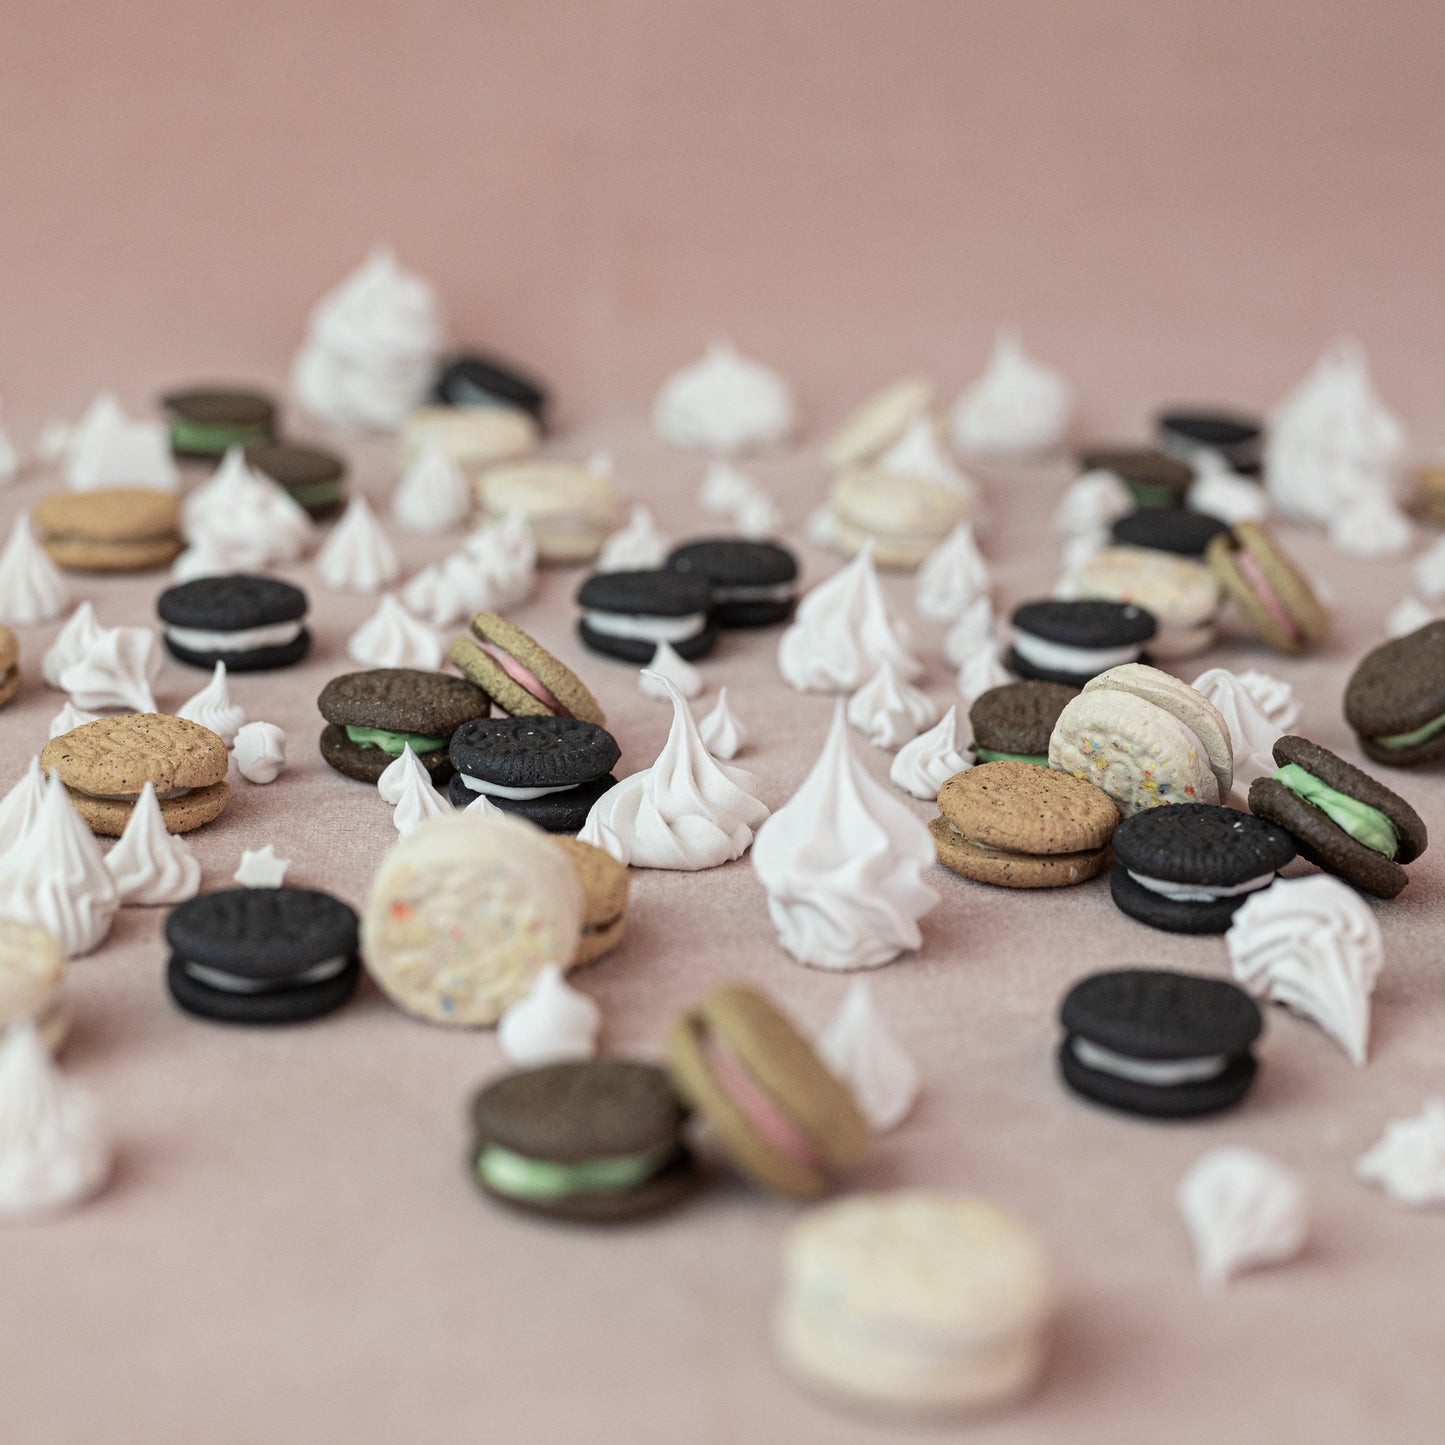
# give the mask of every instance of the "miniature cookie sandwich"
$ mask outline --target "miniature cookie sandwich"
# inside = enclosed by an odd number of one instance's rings
[[[16,919],[0,917],[0,1036],[14,1022],[25,1017],[33,1021],[37,1034],[52,1052],[58,1052],[70,1029],[70,1013],[66,987],[66,957],[57,939],[46,930]]]
[[[966,498],[953,488],[921,476],[872,467],[844,471],[836,480],[831,493],[831,505],[838,543],[848,554],[856,554],[871,539],[875,564],[884,569],[912,570],[923,562],[967,514]]]
[[[1276,742],[1272,752],[1279,767],[1271,778],[1258,778],[1250,785],[1249,802],[1252,812],[1279,825],[1292,835],[1300,855],[1365,893],[1389,900],[1404,889],[1409,877],[1402,865],[1417,859],[1428,846],[1427,826],[1411,806],[1391,790],[1326,749],[1300,737],[1286,736]]]
[[[1157,634],[1159,624],[1149,612],[1131,604],[1097,600],[1047,600],[1021,604],[1010,618],[1016,634],[1007,659],[1009,667],[1022,678],[1049,681],[1078,689],[1097,674],[1121,665],[1141,661],[1146,644]]]
[[[701,578],[710,585],[713,621],[724,628],[746,628],[767,626],[786,621],[790,617],[798,594],[798,561],[786,547],[773,543],[726,538],[697,540],[678,547],[667,557],[665,567],[681,574]]]
[[[488,695],[467,680],[434,672],[397,668],[348,673],[330,680],[317,699],[318,708],[327,725],[320,736],[320,752],[326,763],[345,776],[373,784],[408,745],[436,784],[447,782],[453,771],[448,749],[454,733],[465,724],[488,716],[490,709]]]
[[[1068,579],[1071,596],[1131,604],[1147,611],[1159,626],[1148,646],[1153,657],[1180,658],[1196,655],[1214,645],[1220,597],[1218,586],[1208,569],[1196,560],[1164,551],[1130,545],[1105,547],[1093,554]],[[1143,515],[1172,516],[1176,513],[1162,511]]]
[[[1112,541],[1121,546],[1149,549],[1197,559],[1202,558],[1214,537],[1229,530],[1228,524],[1212,516],[1179,508],[1152,508],[1134,511],[1116,520],[1111,527]]]
[[[322,891],[284,887],[238,888],[200,895],[174,908],[165,923],[165,937],[171,951],[165,978],[172,998],[184,1011],[219,1023],[275,1025],[306,1021],[334,1011],[349,1000],[360,976],[357,915],[346,903]]]
[[[1122,821],[1113,837],[1114,863],[1110,879],[1113,901],[1123,913],[1159,930],[1194,934],[1226,932],[1235,913],[1250,895],[1272,884],[1279,870],[1295,858],[1295,844],[1288,831],[1266,819],[1220,806],[1186,804],[1140,812]]]
[[[1372,760],[1393,767],[1411,767],[1445,757],[1445,621],[1434,621],[1408,635],[1385,643],[1365,656],[1352,673],[1344,697],[1345,717],[1358,736],[1361,748]]]
[[[929,826],[940,864],[961,876],[990,885],[1014,888],[1053,888],[1081,883],[1098,875],[1108,863],[1110,840],[1119,822],[1118,812],[1107,796],[1088,784],[1030,763],[1008,760],[984,763],[945,781],[937,797],[940,814]]]
[[[1201,452],[1212,452],[1222,456],[1233,471],[1244,474],[1259,472],[1262,460],[1263,425],[1258,419],[1236,412],[1205,408],[1172,407],[1159,413],[1155,420],[1156,435],[1162,449],[1186,462],[1198,457]]]
[[[247,389],[210,387],[170,392],[161,398],[162,406],[169,415],[171,446],[175,455],[198,459],[217,459],[233,446],[245,447],[270,440],[276,432],[276,410],[274,402],[262,393]]]
[[[1252,1086],[1258,1065],[1251,1048],[1264,1028],[1259,1006],[1244,990],[1225,980],[1160,969],[1135,968],[1098,973],[1080,980],[1066,993],[1059,1016],[1065,1032],[1057,1056],[1065,1085],[1083,1098],[1126,1112],[1161,1118],[1181,1118],[1221,1111],[1239,1102]]]
[[[824,1194],[835,1176],[859,1164],[870,1146],[870,1128],[851,1091],[831,1073],[805,1038],[764,995],[743,985],[718,988],[675,1024],[667,1044],[667,1069],[678,1092],[708,1122],[731,1161],[758,1185],[771,1192],[802,1200]]]
[[[995,687],[981,694],[971,706],[969,717],[973,733],[972,752],[979,763],[1005,761],[1028,763],[1047,768],[1049,740],[1062,710],[1077,694],[1077,689],[1053,682],[1025,680]]]
[[[455,355],[444,363],[432,388],[432,398],[438,405],[456,408],[514,408],[530,415],[544,431],[550,396],[545,385],[512,364],[490,356],[468,352]]]
[[[157,612],[164,626],[163,640],[168,651],[180,662],[210,671],[219,660],[231,672],[267,670],[289,666],[301,660],[309,650],[312,636],[304,624],[309,600],[302,589],[276,578],[242,574],[198,578],[167,589],[158,597]]]
[[[345,478],[347,466],[344,457],[323,448],[286,441],[258,443],[246,448],[246,460],[253,469],[278,483],[314,519],[324,519],[339,512],[345,501]]]
[[[1224,591],[1232,598],[1253,631],[1273,649],[1291,653],[1303,652],[1324,638],[1330,629],[1329,614],[1300,572],[1279,548],[1268,531],[1258,523],[1240,522],[1211,540],[1206,551],[1206,561]]]
[[[59,492],[40,500],[31,511],[31,521],[41,545],[54,564],[66,570],[100,572],[140,572],[167,566],[182,550],[177,499],[169,493],[143,488],[114,488],[87,492]]]
[[[525,411],[507,406],[460,406],[437,404],[418,408],[407,417],[402,439],[402,459],[405,464],[415,459],[427,443],[439,440],[444,450],[470,478],[477,479],[486,468],[527,458],[536,450],[540,435],[537,421]]]
[[[585,464],[546,460],[535,460],[491,466],[479,476],[476,486],[478,501],[489,517],[496,520],[517,511],[527,519],[536,543],[538,560],[548,564],[572,564],[593,560],[616,525],[617,500],[610,476]]]
[[[603,727],[607,717],[591,692],[574,673],[529,635],[494,612],[480,612],[469,620],[470,635],[455,639],[450,648],[450,660],[466,678],[485,691],[504,712],[514,717],[539,716],[575,717]]]
[[[0,707],[9,702],[19,690],[21,681],[19,640],[10,628],[0,626]]]
[[[540,829],[516,817],[470,811],[429,818],[391,848],[376,873],[361,923],[364,966],[397,1007],[430,1022],[459,1026],[491,1025],[528,993],[538,973],[549,963],[565,966],[577,957],[585,908],[583,889],[570,859]]]
[[[659,644],[666,641],[682,658],[693,660],[713,651],[719,633],[712,617],[712,587],[707,577],[664,569],[593,574],[579,588],[575,601],[583,610],[577,633],[585,645],[595,652],[645,665],[651,662]]]
[[[627,868],[602,849],[568,836],[557,836],[552,841],[566,854],[576,870],[584,895],[584,914],[582,931],[575,960],[576,967],[588,964],[615,948],[623,939],[630,882]]]
[[[829,440],[825,453],[826,462],[835,471],[865,466],[879,458],[901,439],[915,421],[932,414],[936,400],[936,386],[929,378],[916,376],[900,379],[868,397],[844,422]]]
[[[574,718],[532,716],[474,720],[459,726],[450,741],[450,757],[454,772],[447,793],[453,805],[462,809],[478,797],[486,797],[494,806],[553,833],[575,833],[583,827],[593,804],[617,782],[611,772],[621,755],[614,736],[599,726]]]
[[[507,1075],[483,1088],[472,1101],[473,1176],[486,1195],[513,1208],[549,1218],[579,1223],[619,1223],[649,1217],[685,1201],[698,1187],[701,1176],[681,1134],[687,1113],[662,1068],[621,1058],[555,1064]]]
[[[1080,471],[1108,470],[1118,476],[1127,485],[1137,508],[1179,508],[1183,506],[1185,495],[1194,478],[1193,469],[1182,461],[1151,448],[1129,445],[1106,444],[1082,449],[1078,455]]]
[[[153,784],[166,828],[170,833],[184,833],[213,821],[224,810],[229,798],[228,773],[229,755],[222,739],[209,729],[179,717],[155,714],[132,714],[99,718],[49,740],[39,754],[42,769],[59,774],[78,813],[95,834],[120,837],[147,782]]]
[[[782,1363],[803,1385],[868,1410],[919,1416],[995,1410],[1028,1393],[1043,1369],[1055,1303],[1052,1265],[1039,1240],[1020,1220],[980,1198],[938,1191],[904,1190],[854,1196],[807,1211],[792,1227],[785,1246],[783,1286],[774,1321],[774,1339]]]

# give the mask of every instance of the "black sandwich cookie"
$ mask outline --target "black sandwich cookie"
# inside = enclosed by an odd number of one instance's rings
[[[174,908],[165,923],[165,938],[171,950],[165,981],[175,1002],[186,1011],[217,1022],[266,1025],[302,1022],[330,1012],[348,1002],[360,975],[357,915],[346,903],[321,891],[281,887],[232,889],[200,895]]]
[[[1223,1110],[1241,1100],[1254,1081],[1258,1065],[1251,1048],[1264,1027],[1260,1010],[1249,994],[1229,981],[1166,970],[1137,968],[1097,973],[1075,983],[1063,1000],[1060,1017],[1065,1034],[1057,1053],[1064,1083],[1079,1096],[1120,1111],[1162,1118],[1184,1118]]]
[[[532,415],[544,431],[549,398],[547,387],[510,364],[496,358],[465,352],[445,362],[433,387],[433,400],[440,405],[459,406],[478,406],[501,405],[520,409]]]
[[[1187,462],[1204,450],[1220,454],[1234,471],[1244,474],[1259,472],[1261,464],[1262,424],[1254,418],[1235,412],[1214,409],[1177,407],[1164,410],[1155,419],[1156,434],[1161,449]]]
[[[1022,604],[1012,615],[1015,638],[1007,658],[1010,668],[1020,677],[1057,683],[1077,689],[1100,673],[1131,662],[1149,661],[1143,647],[1157,632],[1157,621],[1150,612],[1131,604],[1092,600],[1045,600]]]
[[[1124,819],[1114,833],[1111,893],[1120,911],[1151,927],[1172,932],[1198,934],[1226,932],[1237,909],[1255,892],[1272,884],[1278,871],[1295,857],[1296,849],[1290,834],[1273,822],[1227,807],[1187,803],[1144,810]]]
[[[1217,518],[1201,513],[1175,508],[1152,508],[1138,510],[1116,520],[1111,529],[1113,542],[1120,545],[1167,552],[1186,557],[1202,559],[1209,542],[1218,534],[1229,531],[1228,525]]]
[[[196,668],[212,669],[219,660],[232,672],[278,669],[298,662],[308,652],[312,638],[304,623],[309,600],[300,588],[275,578],[240,574],[200,578],[166,589],[157,600],[157,612],[164,626],[163,640],[168,651],[180,661]]]
[[[1078,692],[1074,687],[1047,681],[1026,680],[1007,684],[987,690],[973,702],[969,715],[973,736],[972,750],[978,763],[994,761],[1016,761],[1048,767],[1049,741],[1060,713]]]
[[[666,640],[683,659],[699,658],[714,649],[718,630],[712,618],[712,588],[704,578],[666,569],[593,574],[582,584],[575,599],[584,612],[578,626],[580,639],[593,651],[644,665],[651,662],[658,644]]]
[[[1361,747],[1371,760],[1393,767],[1417,766],[1445,757],[1445,621],[1434,621],[1406,636],[1389,641],[1366,655],[1354,670],[1344,693],[1345,718],[1358,735]]]
[[[1321,746],[1300,737],[1285,736],[1275,742],[1272,755],[1279,766],[1272,778],[1257,778],[1249,789],[1249,806],[1254,813],[1277,824],[1292,834],[1298,852],[1319,868],[1378,898],[1393,898],[1405,887],[1409,877],[1402,865],[1419,857],[1428,845],[1427,827],[1416,811],[1393,791]]]
[[[579,719],[550,716],[527,716],[477,720],[460,725],[450,741],[450,760],[455,771],[447,793],[454,806],[461,808],[484,796],[500,810],[517,815],[552,833],[575,833],[582,828],[594,803],[617,782],[610,772],[620,757],[619,744],[605,728]]]
[[[282,486],[312,518],[322,519],[339,511],[345,499],[344,480],[347,468],[345,460],[335,453],[318,447],[277,441],[247,447],[245,457],[250,465]]]
[[[696,540],[675,548],[664,565],[677,573],[702,579],[712,586],[713,618],[724,628],[762,627],[786,621],[791,614],[797,597],[798,564],[794,555],[786,548],[774,543],[729,538]]]
[[[1187,492],[1194,479],[1194,471],[1187,464],[1158,450],[1139,446],[1106,444],[1083,449],[1077,454],[1081,471],[1108,470],[1121,478],[1129,489],[1136,506],[1140,508],[1182,507]]]
[[[321,732],[320,749],[324,761],[345,776],[373,784],[408,745],[436,784],[445,783],[454,773],[448,747],[457,728],[488,716],[491,702],[486,692],[466,679],[435,672],[409,669],[379,669],[342,675],[328,681],[316,703],[328,726]]]
[[[170,416],[170,437],[172,450],[178,456],[202,459],[217,459],[233,446],[245,447],[270,440],[276,431],[276,407],[270,397],[254,390],[225,387],[208,387],[173,391],[162,397],[160,402]]]
[[[701,1178],[682,1134],[686,1111],[662,1068],[617,1058],[560,1064],[509,1074],[481,1090],[470,1107],[475,1139],[468,1172],[486,1195],[512,1208],[558,1220],[601,1224],[620,1223],[653,1215],[683,1202],[697,1187]]]

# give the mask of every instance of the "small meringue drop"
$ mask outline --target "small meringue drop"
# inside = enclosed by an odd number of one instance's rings
[[[291,860],[277,856],[274,845],[269,844],[260,849],[244,849],[240,862],[233,876],[233,882],[247,888],[278,888],[283,886]]]
[[[425,769],[418,762],[415,768],[403,773],[393,814],[393,823],[398,833],[405,837],[430,818],[448,815],[453,811],[449,803],[438,793]],[[405,751],[410,752],[409,744]]]
[[[916,607],[922,617],[941,622],[955,622],[981,597],[986,598],[991,586],[989,570],[976,544],[973,526],[966,521],[958,524],[940,546],[924,560],[915,576]]]
[[[1234,791],[1241,801],[1246,798],[1250,783],[1258,777],[1272,777],[1277,765],[1271,749],[1281,734],[1265,713],[1254,696],[1237,675],[1226,669],[1214,667],[1196,677],[1190,685],[1216,707],[1227,723],[1233,755]]]
[[[742,751],[748,740],[748,733],[730,706],[727,686],[722,686],[719,691],[718,700],[714,707],[699,723],[699,733],[709,752],[720,761],[729,762]]]
[[[419,534],[437,534],[456,528],[467,519],[472,505],[471,489],[465,474],[449,450],[439,432],[433,432],[426,437],[398,483],[392,498],[392,516],[405,530]]]
[[[953,444],[962,452],[1024,460],[1036,458],[1056,450],[1065,438],[1073,406],[1072,389],[1062,375],[1034,360],[1024,349],[1018,328],[1005,326],[998,331],[983,374],[962,392],[952,413]]]
[[[955,668],[961,668],[965,662],[982,648],[996,644],[996,621],[991,600],[986,594],[977,597],[962,611],[945,636],[944,655]]]
[[[878,471],[915,478],[934,483],[962,496],[973,499],[977,490],[974,481],[960,470],[942,446],[932,416],[923,413],[911,421],[899,438],[879,456],[873,464]]]
[[[41,769],[38,756],[32,756],[19,780],[0,799],[0,860],[22,847],[39,812],[46,790],[46,773]],[[4,891],[3,877],[0,877],[0,898]]]
[[[874,1131],[881,1134],[897,1128],[911,1112],[922,1084],[916,1064],[884,1024],[873,1002],[869,980],[860,977],[853,980],[840,1008],[819,1042],[819,1054],[832,1073],[849,1087]]]
[[[441,637],[424,623],[414,618],[393,594],[383,594],[372,616],[353,633],[347,642],[347,654],[353,661],[366,667],[435,670],[441,667],[444,650]]]
[[[397,805],[404,793],[408,775],[416,774],[430,785],[430,776],[408,743],[404,743],[402,751],[379,775],[376,786],[379,795],[383,801],[392,806]]]
[[[781,533],[784,523],[783,515],[774,498],[758,488],[738,505],[733,514],[734,525],[743,537],[750,540],[763,541],[776,537]]]
[[[245,710],[231,701],[225,664],[218,660],[207,685],[184,702],[177,710],[176,715],[209,729],[220,737],[228,748],[232,746],[239,730],[246,720]]]
[[[365,496],[357,495],[348,502],[347,508],[316,555],[316,567],[323,584],[331,590],[374,594],[390,584],[399,576],[399,563],[395,550]]]
[[[725,461],[711,461],[708,466],[699,491],[699,504],[704,511],[723,516],[735,516],[749,499],[761,490],[757,483],[743,471]]]
[[[652,661],[639,672],[639,687],[644,696],[658,702],[670,702],[671,696],[663,682],[672,684],[685,697],[691,699],[700,695],[705,688],[701,671],[679,655],[669,642],[664,641],[657,644]]]
[[[286,734],[279,726],[263,721],[247,722],[237,731],[233,745],[233,756],[239,772],[250,783],[264,785],[274,782],[286,766]]]
[[[36,538],[27,513],[23,511],[16,516],[9,538],[0,554],[0,623],[7,625],[29,625],[48,621],[58,617],[68,604],[69,590],[62,576]]]
[[[60,683],[78,709],[87,711],[116,708],[131,712],[154,712],[158,709],[152,689],[161,667],[161,658],[154,629],[147,627],[100,628],[83,654],[60,673]]]
[[[661,567],[671,549],[668,540],[658,529],[650,509],[638,503],[631,508],[627,524],[607,538],[595,563],[595,571],[603,573],[637,570],[651,570]]]
[[[153,784],[147,780],[120,837],[105,858],[105,864],[114,879],[122,905],[175,905],[197,895],[202,869],[185,840],[167,830]]]
[[[997,644],[991,642],[978,648],[973,654],[966,658],[960,669],[957,685],[958,691],[971,705],[985,692],[1013,681],[1012,676],[1003,665]]]
[[[1133,510],[1134,504],[1129,488],[1118,475],[1106,469],[1095,469],[1081,475],[1065,490],[1052,515],[1052,526],[1055,531],[1071,537],[1102,533],[1106,534],[1112,523]]]
[[[1417,1208],[1445,1204],[1445,1101],[1437,1097],[1426,1100],[1419,1115],[1391,1121],[1373,1147],[1357,1161],[1354,1173],[1359,1179],[1377,1186],[1398,1203]]]
[[[711,343],[702,359],[669,376],[659,392],[653,407],[653,427],[661,438],[675,446],[728,455],[786,441],[796,426],[795,406],[790,386],[780,374],[740,354],[726,337]]]
[[[1304,1188],[1297,1175],[1271,1156],[1250,1148],[1222,1146],[1208,1150],[1188,1170],[1179,1184],[1176,1200],[1195,1248],[1201,1285],[1207,1289],[1219,1289],[1237,1275],[1261,1267],[1289,1262],[1302,1251],[1308,1235],[1308,1213]]]
[[[42,658],[42,676],[46,684],[52,688],[63,691],[61,676],[70,667],[81,660],[103,633],[104,629],[97,623],[91,602],[85,599],[77,607],[61,628]]]
[[[515,1068],[535,1068],[550,1064],[588,1060],[596,1056],[602,1011],[591,998],[569,985],[557,963],[548,963],[538,972],[527,994],[504,1011],[497,1027],[497,1041],[503,1055]]]
[[[891,663],[885,660],[873,677],[848,700],[846,712],[849,724],[875,746],[888,750],[896,749],[937,720],[938,708],[924,692],[899,678]]]
[[[1278,730],[1280,735],[1290,732],[1299,721],[1302,711],[1289,683],[1257,669],[1247,669],[1237,675],[1240,685],[1248,692],[1264,715]]]
[[[1409,635],[1436,620],[1436,616],[1415,597],[1406,595],[1391,611],[1386,617],[1384,629],[1387,639],[1395,639]]]
[[[935,800],[945,780],[973,767],[973,760],[958,751],[956,733],[957,707],[952,705],[936,725],[903,746],[895,757],[889,771],[890,781],[915,797],[926,800]]]

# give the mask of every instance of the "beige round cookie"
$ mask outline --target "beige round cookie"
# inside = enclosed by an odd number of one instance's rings
[[[479,503],[490,516],[497,519],[517,510],[527,518],[536,542],[538,557],[543,562],[561,564],[588,561],[595,557],[616,523],[617,505],[613,484],[609,476],[580,463],[537,460],[490,467],[478,477],[476,487]]]
[[[224,780],[160,802],[161,816],[167,831],[173,834],[186,833],[212,822],[225,810],[230,798],[230,784]],[[134,800],[123,798],[99,798],[68,786],[67,792],[77,812],[95,834],[110,837],[120,837],[129,821],[134,807]]]
[[[6,627],[0,626],[0,707],[10,701],[19,690],[21,679],[19,664],[20,651],[18,638],[12,630]]]
[[[1148,650],[1156,657],[1186,657],[1207,650],[1216,636],[1215,621],[1220,601],[1218,583],[1201,561],[1153,549],[1121,546],[1102,548],[1087,559],[1071,577],[1069,596],[1134,604],[1150,612],[1159,621],[1159,632],[1148,642]]]
[[[537,423],[530,414],[518,408],[496,405],[475,407],[429,406],[419,408],[410,415],[405,426],[402,445],[404,463],[414,460],[427,438],[438,435],[447,451],[464,470],[474,474],[487,466],[529,455],[536,450],[539,434]]]
[[[560,835],[550,838],[568,857],[576,871],[584,892],[585,914],[575,964],[579,966],[592,962],[618,945],[624,934],[630,879],[627,868],[603,850],[571,836]]]
[[[918,566],[967,513],[966,499],[948,486],[917,477],[870,467],[844,472],[835,482],[830,498],[840,547],[855,555],[870,538],[874,544],[874,560],[880,567],[905,570]]]
[[[21,921],[0,917],[0,1032],[13,1020],[30,1016],[39,1035],[52,1052],[58,1051],[69,1031],[70,1016],[65,987],[66,959],[58,941],[48,931]]]
[[[85,493],[61,492],[42,499],[33,509],[31,518],[41,544],[53,562],[64,569],[82,571],[143,571],[165,566],[180,552],[179,505],[174,495],[149,488],[110,488]]]
[[[936,400],[936,387],[928,377],[914,376],[901,379],[872,394],[838,429],[828,443],[825,455],[829,466],[836,471],[863,466],[875,460],[901,438],[913,421],[931,411]]]

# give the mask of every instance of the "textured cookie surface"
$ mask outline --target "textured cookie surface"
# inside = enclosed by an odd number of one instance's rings
[[[240,978],[270,983],[283,982],[325,960],[357,953],[359,924],[354,910],[341,900],[322,891],[287,887],[270,888],[234,888],[200,895],[174,908],[166,919],[165,938],[173,952],[184,960],[223,970]]]
[[[1014,761],[987,762],[947,780],[939,791],[938,804],[941,816],[966,838],[991,848],[1026,854],[1070,854],[1095,851],[1107,845],[1118,823],[1118,813],[1110,799],[1094,787],[1056,771]]]
[[[1110,852],[1107,844],[1090,851],[1049,854],[1033,854],[1007,851],[981,845],[967,838],[940,815],[929,824],[938,862],[962,877],[994,886],[1028,889],[1070,886],[1087,881],[1098,875],[1108,863]]]
[[[1136,605],[1155,617],[1164,629],[1199,628],[1212,621],[1218,609],[1219,591],[1211,573],[1195,559],[1138,546],[1103,547],[1079,567],[1070,580],[1074,592],[1079,598],[1108,600]],[[1162,637],[1155,637],[1154,650],[1158,652]],[[1170,515],[1163,512],[1147,515]]]
[[[1114,541],[1125,546],[1157,550],[1187,557],[1202,558],[1212,537],[1228,530],[1227,524],[1211,516],[1178,508],[1150,508],[1136,511],[1116,520],[1110,530]]]
[[[623,937],[630,884],[628,869],[603,850],[572,837],[558,836],[552,840],[566,854],[576,871],[584,892],[585,904],[584,925],[576,961],[578,965],[589,963],[615,947]]]
[[[318,710],[329,723],[448,738],[463,724],[488,715],[490,702],[485,692],[467,680],[431,671],[396,668],[349,673],[330,679],[317,699]]]
[[[1282,868],[1294,858],[1295,848],[1289,833],[1263,819],[1227,807],[1185,804],[1169,808],[1149,810],[1123,820],[1112,838],[1115,860],[1128,870],[1157,880],[1225,887],[1234,886]]]
[[[976,748],[1030,756],[1046,756],[1050,737],[1061,711],[1078,692],[1073,687],[1044,681],[1025,680],[989,689],[974,700],[969,715]]]
[[[279,579],[246,574],[198,578],[167,589],[157,599],[157,613],[163,622],[173,626],[208,631],[238,631],[298,620],[306,614],[307,596],[301,589]]]
[[[245,388],[205,387],[170,391],[161,398],[163,406],[185,420],[206,425],[264,429],[269,431],[274,424],[275,404],[265,394]]]
[[[614,737],[604,729],[576,718],[538,717],[481,719],[461,724],[453,735],[450,750],[453,765],[461,772],[502,786],[517,788],[568,786],[587,782],[611,771],[620,757],[620,749]]]
[[[549,394],[542,383],[507,362],[473,353],[469,353],[451,358],[442,368],[433,387],[433,397],[440,404],[457,407],[494,406],[498,404],[519,408],[542,420],[546,409]]]
[[[575,674],[525,632],[494,612],[481,612],[470,618],[470,635],[455,640],[450,651],[451,659],[464,676],[488,693],[502,710],[513,716],[537,716],[556,712],[548,703],[534,695],[504,665],[507,659],[532,674],[554,697],[567,715],[605,726],[607,716],[593,695]],[[502,660],[485,651],[486,646],[496,649]]]
[[[212,822],[224,811],[230,796],[229,784],[225,780],[199,788],[176,798],[160,801],[161,816],[168,832],[175,834],[188,832]],[[129,821],[134,807],[134,800],[98,798],[71,787],[69,794],[76,811],[94,832],[103,836],[120,837]]]
[[[712,585],[710,578],[700,574],[662,568],[595,574],[584,581],[576,593],[576,602],[584,609],[622,614],[673,617],[707,613],[711,607]]]
[[[733,538],[701,538],[675,548],[666,559],[666,566],[673,571],[701,578],[713,586],[776,586],[794,581],[798,574],[797,560],[787,548],[774,543]]]
[[[161,797],[177,789],[201,789],[224,781],[230,760],[224,743],[213,731],[185,719],[162,714],[132,714],[98,719],[51,739],[41,751],[41,767],[57,773],[69,788],[101,798],[116,797],[133,800],[149,780]]]
[[[1445,716],[1445,621],[1435,621],[1409,635],[1387,642],[1366,655],[1351,674],[1344,697],[1344,711],[1349,724],[1359,735],[1364,750],[1373,760],[1393,766],[1416,765],[1445,755],[1445,728],[1409,747],[1386,747],[1378,738],[1406,736]]]
[[[577,626],[578,637],[590,649],[601,654],[633,662],[641,666],[648,666],[656,655],[657,643],[649,639],[620,637],[599,631],[582,619]],[[714,650],[718,637],[718,628],[710,622],[692,637],[669,643],[677,655],[686,660],[700,659]]]
[[[1240,522],[1211,540],[1206,550],[1206,562],[1258,636],[1280,651],[1301,652],[1329,633],[1329,615],[1302,574],[1276,544],[1270,533],[1258,523]],[[1275,607],[1262,599],[1255,580],[1248,575],[1251,568],[1263,577],[1276,602]],[[1288,623],[1275,613],[1281,608]]]
[[[527,821],[551,834],[567,834],[581,831],[594,804],[616,784],[615,776],[608,774],[534,799],[517,799],[493,794],[488,801],[501,812]],[[467,784],[463,775],[454,771],[447,788],[448,799],[455,808],[464,809],[480,796],[480,792]]]
[[[1179,507],[1194,478],[1193,469],[1184,463],[1155,449],[1128,445],[1105,444],[1081,449],[1077,458],[1082,471],[1108,470],[1121,478],[1134,494],[1136,504],[1142,507]]]
[[[1105,649],[1147,642],[1157,632],[1157,621],[1152,615],[1137,606],[1106,600],[1064,600],[1050,599],[1021,604],[1012,615],[1012,623],[1017,630],[1063,645],[1082,648]]]
[[[18,691],[21,683],[21,674],[19,666],[20,654],[19,642],[15,633],[7,627],[0,626],[0,707],[10,701]]]
[[[1102,972],[1083,978],[1068,991],[1061,1006],[1060,1021],[1066,1031],[1120,1055],[1143,1060],[1162,1061],[1237,1054],[1250,1047],[1264,1029],[1259,1006],[1245,991],[1227,980],[1168,970],[1139,968]]]

